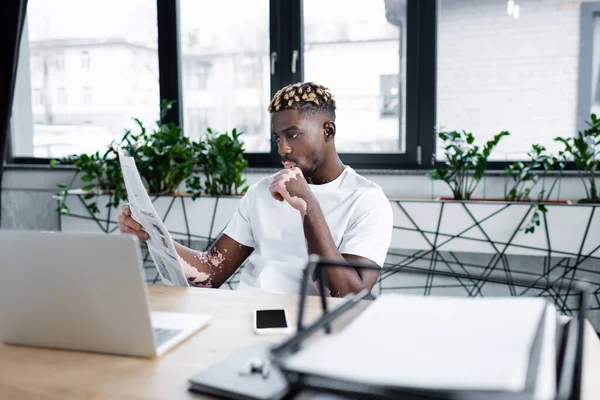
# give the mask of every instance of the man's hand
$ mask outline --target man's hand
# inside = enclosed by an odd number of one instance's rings
[[[279,201],[287,201],[291,206],[299,211],[303,217],[306,215],[308,204],[315,200],[315,198],[309,186],[300,169],[296,167],[285,169],[276,174],[270,186],[270,192],[273,198]]]
[[[150,238],[149,237],[148,233],[144,231],[142,225],[135,221],[131,216],[131,212],[130,208],[128,204],[123,206],[121,211],[118,216],[118,228],[122,234],[131,234],[137,236],[140,240],[144,241]]]

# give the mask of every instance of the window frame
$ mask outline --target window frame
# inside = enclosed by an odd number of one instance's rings
[[[437,29],[437,0],[407,0],[406,31],[406,103],[403,112],[406,116],[405,153],[340,153],[341,161],[358,169],[427,169],[433,166],[435,142],[435,81]],[[272,81],[272,95],[279,88],[291,83],[303,81],[304,67],[304,54],[303,13],[301,0],[286,0],[286,7],[282,10],[276,8],[280,1],[271,0],[271,50],[277,52],[277,61],[279,80],[274,90]],[[269,159],[277,162],[261,162],[259,166],[271,167],[280,165],[280,157],[273,143]],[[299,51],[296,63],[296,73],[292,73],[291,68],[285,68],[292,64],[294,50]],[[260,160],[260,156],[251,153],[247,156],[252,167]],[[273,25],[273,15],[278,23],[284,22],[283,28],[279,25]],[[274,46],[274,39],[279,46]]]
[[[358,169],[430,169],[435,163],[435,113],[437,22],[437,0],[407,0],[406,33],[406,101],[403,112],[406,116],[406,153],[340,153],[342,161]],[[280,88],[290,83],[302,81],[304,72],[302,0],[269,0],[270,55],[277,58],[271,61],[274,68],[270,73],[271,97]],[[176,100],[166,119],[182,126],[183,122],[182,66],[179,25],[180,0],[166,1],[157,0],[158,53],[160,97]],[[246,152],[245,156],[251,168],[279,168],[282,163],[275,144],[272,140],[270,151],[261,153]],[[12,146],[8,146],[8,164],[49,164],[50,158],[16,157],[12,154]],[[294,50],[298,51],[295,72],[290,68],[294,54]]]
[[[593,79],[592,74],[593,48],[594,16],[600,16],[600,3],[596,2],[585,2],[581,4],[580,19],[580,43],[578,79],[578,93],[577,114],[578,132],[587,128],[586,121],[589,121],[592,102],[591,100]],[[583,40],[588,37],[591,40]],[[599,79],[598,85],[600,85]]]

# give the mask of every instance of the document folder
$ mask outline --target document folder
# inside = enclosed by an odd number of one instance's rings
[[[330,335],[332,324],[351,314],[366,303],[376,304],[363,301],[372,298],[368,291],[348,296],[345,302],[334,308],[328,309],[326,298],[326,268],[333,267],[366,268],[380,268],[355,261],[333,260],[312,255],[304,272],[300,300],[297,333],[282,343],[271,348],[271,362],[282,371],[289,383],[292,392],[297,393],[305,390],[330,392],[348,398],[399,399],[537,399],[535,389],[536,376],[540,367],[551,365],[540,358],[542,343],[553,343],[557,348],[555,352],[556,358],[551,364],[556,365],[556,389],[552,399],[579,399],[581,380],[584,323],[586,315],[588,287],[578,282],[572,282],[568,285],[533,279],[512,277],[509,284],[513,285],[548,290],[560,290],[567,289],[577,297],[578,310],[566,325],[558,327],[553,331],[557,340],[543,342],[542,337],[545,331],[544,326],[557,326],[543,319],[552,314],[545,313],[539,322],[540,328],[536,330],[527,371],[527,383],[523,391],[489,391],[445,389],[441,388],[415,387],[409,385],[366,382],[307,370],[300,370],[290,365],[289,361],[307,351],[314,343],[306,343],[312,340],[333,340],[334,336],[314,339],[321,330]],[[312,323],[305,326],[303,321],[308,285],[314,277],[318,277],[323,315]],[[506,277],[492,274],[485,278],[441,271],[434,271],[436,275],[472,280],[483,280],[503,284],[508,284]],[[428,271],[403,267],[402,272],[410,271],[417,274],[432,273]],[[399,365],[403,360],[396,360]],[[378,362],[373,358],[372,363]]]
[[[189,379],[190,385],[189,389],[194,392],[207,394],[223,398],[241,400],[278,400],[284,397],[289,391],[287,380],[278,369],[273,368],[267,373],[254,373],[250,371],[242,371],[251,359],[268,360],[269,356],[269,350],[272,345],[268,342],[260,342],[255,345],[245,349]]]

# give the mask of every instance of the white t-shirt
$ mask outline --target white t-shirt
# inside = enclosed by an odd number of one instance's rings
[[[255,248],[241,274],[238,290],[255,290],[278,293],[299,294],[303,270],[309,260],[300,212],[293,208],[286,202],[279,202],[272,197],[269,190],[274,175],[262,180],[251,186],[239,203],[236,211],[223,233],[240,243]],[[334,242],[341,254],[351,254],[367,258],[382,266],[391,241],[393,222],[392,210],[389,201],[379,186],[356,173],[352,168],[346,167],[340,176],[332,182],[320,185],[309,185],[317,200],[328,224]],[[314,285],[309,285],[312,294],[317,294]]]

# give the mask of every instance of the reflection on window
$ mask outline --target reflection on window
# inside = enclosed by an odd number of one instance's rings
[[[19,59],[29,61],[30,65],[19,65],[18,73],[29,70],[30,84],[16,86],[15,91],[31,91],[31,96],[14,96],[22,99],[31,98],[31,104],[14,104],[13,116],[24,119],[27,109],[33,128],[15,132],[13,155],[18,156],[60,157],[68,154],[101,150],[107,147],[112,140],[122,137],[126,128],[135,128],[134,116],[151,127],[159,116],[159,92],[157,46],[156,1],[150,0],[101,0],[80,1],[74,0],[29,0],[27,8],[27,33],[22,36],[30,42],[21,48],[27,53]],[[135,66],[130,65],[132,57],[138,61]],[[144,88],[134,92],[133,87]],[[102,55],[92,60],[95,54]],[[89,73],[92,66],[95,73]]]
[[[405,122],[404,103],[406,79],[405,71],[406,55],[405,49],[406,17],[406,0],[305,0],[303,4],[304,14],[304,52],[305,80],[319,83],[329,87],[337,102],[337,126],[336,147],[341,152],[404,152]]]
[[[224,0],[217,2],[206,2],[194,0],[180,0],[181,55],[183,68],[184,134],[194,137],[204,134],[207,127],[220,132],[230,131],[234,128],[245,131],[242,137],[247,152],[270,152],[270,122],[267,107],[270,100],[269,27],[269,1]]]

